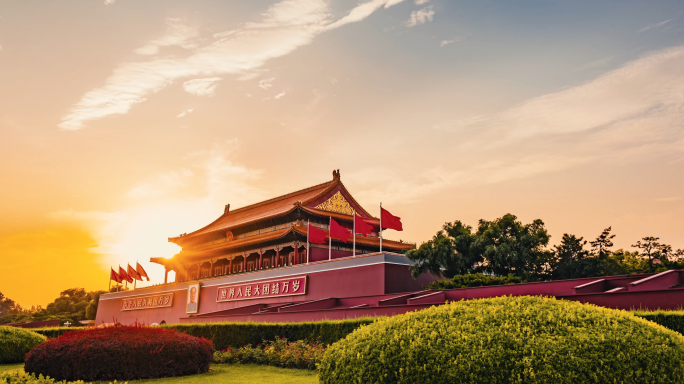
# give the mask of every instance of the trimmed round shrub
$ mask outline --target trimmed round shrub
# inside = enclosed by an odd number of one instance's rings
[[[187,375],[207,372],[212,362],[214,349],[213,345],[210,341],[169,330],[144,326],[118,326],[86,329],[69,332],[36,347],[27,354],[24,370],[28,373],[41,374],[55,379],[71,381],[80,380],[89,381],[134,380]]]
[[[46,341],[47,338],[34,332],[20,328],[4,326],[0,326],[0,364],[18,363],[24,361],[25,356],[33,347]]]
[[[626,312],[545,297],[519,296],[460,301],[388,318],[360,328],[329,348],[319,366],[321,383],[611,383],[684,383],[684,336]]]

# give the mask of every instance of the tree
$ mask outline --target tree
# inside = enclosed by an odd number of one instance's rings
[[[493,221],[480,220],[477,233],[477,237],[474,246],[484,259],[483,269],[498,276],[512,275],[527,279],[536,279],[543,278],[549,271],[549,264],[552,254],[544,248],[549,244],[550,237],[542,220],[536,219],[532,223],[523,225],[515,215],[507,214]]]
[[[595,241],[590,242],[592,249],[597,256],[601,259],[605,258],[610,252],[610,249],[613,245],[612,240],[616,235],[610,235],[611,229],[612,231],[612,226],[607,227],[609,228],[604,229],[602,233],[597,237]]]
[[[582,237],[578,237],[566,233],[563,236],[560,244],[554,246],[554,259],[552,265],[554,279],[568,279],[595,276],[599,275],[601,270],[599,263],[592,259],[589,252],[584,248],[588,242]]]
[[[480,220],[477,232],[473,233],[472,228],[459,221],[448,223],[429,241],[423,244],[419,248],[408,252],[407,257],[416,263],[411,269],[414,277],[426,272],[450,278],[454,276],[482,271],[501,276],[512,275],[528,279],[538,279],[548,274],[551,257],[551,252],[545,249],[550,237],[542,221],[538,219],[529,224],[522,225],[513,214],[507,214],[493,221]]]
[[[445,223],[442,229],[429,241],[422,244],[419,248],[411,250],[407,252],[407,257],[416,263],[411,269],[412,276],[416,277],[423,273],[428,272],[434,275],[450,278],[455,276],[474,272],[474,265],[478,262],[482,260],[480,256],[471,252],[471,246],[474,241],[474,235],[470,226],[465,225],[458,220],[453,223]]]
[[[3,317],[8,314],[14,312],[18,311],[16,310],[21,310],[21,307],[12,300],[9,298],[4,296],[4,295],[1,291],[0,294],[0,317]]]
[[[664,245],[658,242],[659,238],[650,236],[642,238],[643,242],[638,240],[632,247],[639,249],[641,253],[648,261],[649,267],[649,272],[653,272],[655,269],[654,260],[658,260],[658,262],[661,262],[660,257],[663,250],[666,252],[671,251],[671,246]]]

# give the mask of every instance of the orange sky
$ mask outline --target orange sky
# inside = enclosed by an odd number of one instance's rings
[[[235,1],[80,1],[67,2],[7,2],[0,4],[0,252],[0,291],[24,306],[45,305],[66,288],[106,289],[109,267],[139,261],[158,284],[163,278],[163,267],[148,262],[150,257],[171,256],[180,250],[165,239],[200,228],[219,216],[228,202],[234,208],[330,180],[332,169],[340,169],[343,182],[365,208],[377,216],[379,202],[403,219],[405,232],[386,236],[420,243],[430,238],[445,221],[462,220],[474,226],[479,218],[494,219],[510,211],[526,222],[543,218],[555,245],[564,232],[592,238],[612,224],[617,247],[628,247],[643,236],[656,236],[677,248],[684,248],[684,24],[684,4],[564,3],[533,3],[375,0],[361,3],[315,0],[239,2]]]

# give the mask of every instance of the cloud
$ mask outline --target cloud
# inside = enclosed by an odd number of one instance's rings
[[[416,11],[413,11],[410,16],[409,20],[407,20],[405,24],[409,27],[413,27],[424,23],[433,21],[433,18],[435,13],[432,6],[429,6]]]
[[[274,96],[275,99],[279,99],[283,97],[283,95],[284,97],[286,93],[287,92],[283,91]]]
[[[529,99],[517,105],[497,113],[454,119],[434,126],[444,141],[452,140],[456,141],[451,150],[450,167],[436,166],[426,171],[418,169],[369,169],[349,177],[367,187],[357,196],[368,201],[413,201],[451,188],[503,183],[512,180],[529,178],[535,175],[556,173],[570,168],[591,165],[643,163],[651,158],[665,159],[673,163],[684,161],[684,46],[660,51],[630,62],[587,83],[558,92]],[[680,197],[667,197],[655,200],[662,202],[675,201]]]
[[[431,0],[416,0],[413,2],[417,5],[422,5],[427,3]]]
[[[133,52],[143,55],[154,55],[159,53],[161,47],[175,46],[179,46],[186,49],[191,49],[197,47],[196,39],[199,35],[199,31],[198,27],[189,25],[183,20],[178,18],[167,18],[166,22],[168,33],[161,38],[152,41],[144,46],[137,49]]]
[[[199,96],[212,96],[217,86],[218,81],[223,80],[219,77],[213,77],[209,78],[196,79],[190,80],[183,83],[183,87],[185,91],[191,94]]]
[[[216,40],[200,45],[201,40],[196,39],[197,29],[186,25],[177,19],[168,19],[170,32],[161,39],[154,40],[136,51],[143,54],[155,54],[162,46],[175,45],[195,50],[186,58],[153,58],[147,61],[125,63],[116,68],[103,86],[87,92],[62,119],[58,126],[65,130],[76,130],[84,128],[86,121],[99,119],[116,114],[126,114],[133,105],[144,102],[150,94],[157,92],[180,79],[199,76],[216,76],[224,74],[244,74],[262,67],[268,60],[286,55],[300,47],[310,44],[317,35],[349,23],[362,20],[382,6],[389,4],[387,0],[374,0],[355,6],[348,15],[335,22],[330,22],[331,17],[329,5],[326,0],[284,0],[269,7],[262,15],[262,21],[244,24],[242,28],[221,34],[215,34]]]
[[[654,201],[661,202],[671,202],[680,200],[681,198],[680,196],[676,196],[674,197],[668,197],[655,199]]]
[[[116,0],[104,0],[104,4],[106,5],[110,5],[116,2],[114,1]]]
[[[176,117],[179,118],[183,117],[193,112],[195,110],[192,108],[190,108],[186,110],[177,115]]]
[[[135,199],[142,198],[155,197],[182,186],[191,178],[195,175],[190,169],[183,168],[178,171],[163,172],[150,179],[140,183],[127,192],[127,197]]]
[[[229,140],[205,150],[188,154],[183,157],[190,167],[166,171],[142,180],[128,191],[123,205],[114,212],[101,212],[64,210],[52,213],[51,217],[57,220],[76,223],[90,232],[96,242],[93,252],[102,255],[103,266],[140,262],[151,276],[154,284],[163,280],[163,268],[149,262],[150,257],[170,257],[179,252],[179,247],[165,240],[169,237],[199,229],[223,214],[223,207],[228,203],[235,208],[263,200],[267,193],[254,185],[259,183],[262,172],[237,163],[233,159],[240,148],[238,140]],[[178,189],[191,188],[197,192],[193,194],[178,194]]]
[[[462,38],[458,37],[451,40],[442,40],[440,43],[440,47],[447,46],[445,45],[451,44],[453,43],[462,41]]]
[[[684,46],[658,52],[631,62],[618,69],[607,73],[588,83],[555,93],[533,98],[507,110],[491,116],[476,116],[438,125],[438,129],[454,131],[469,130],[492,130],[503,134],[502,139],[517,139],[542,134],[568,134],[604,128],[617,123],[640,118],[656,112],[663,113],[674,118],[681,112],[684,105]]]
[[[269,79],[264,79],[260,80],[258,86],[263,89],[266,90],[272,87],[272,86],[271,82],[275,80],[275,78],[271,78]]]
[[[673,20],[671,19],[670,19],[657,23],[649,25],[637,31],[637,33],[642,33],[652,29],[656,29],[661,27],[667,24]]]

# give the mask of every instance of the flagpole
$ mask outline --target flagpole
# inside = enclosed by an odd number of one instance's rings
[[[330,235],[331,235],[330,230],[331,232],[331,222],[332,218],[330,216],[329,223],[329,262],[331,259],[331,239],[332,239]]]
[[[355,242],[356,232],[355,228],[356,218],[355,219],[356,215],[354,212],[353,229],[353,257],[355,257]]]
[[[380,240],[380,252],[382,252],[382,204],[380,201],[380,211],[381,209],[380,216],[379,234]]]
[[[309,234],[310,220],[307,220],[307,265],[309,262],[310,249],[309,238]]]
[[[109,282],[108,293],[112,292],[111,291],[111,276],[112,278],[111,270],[113,270],[110,266],[110,277]]]

